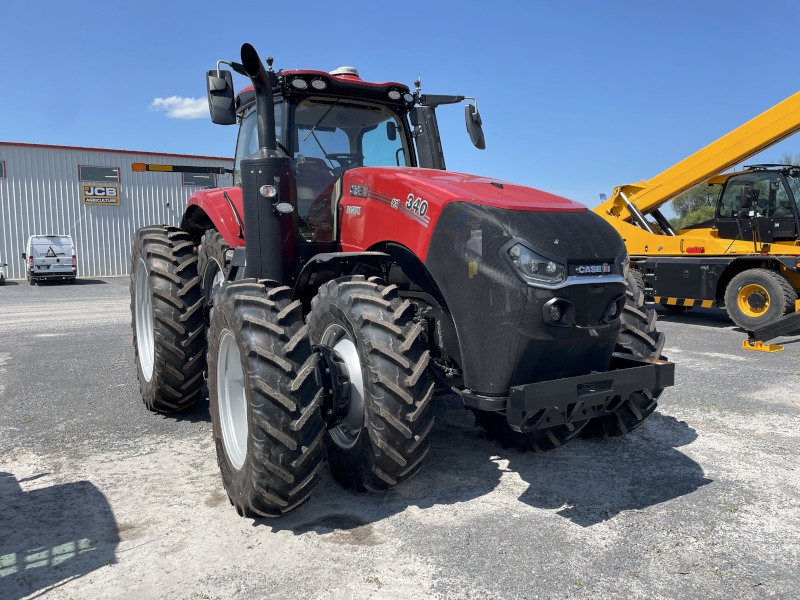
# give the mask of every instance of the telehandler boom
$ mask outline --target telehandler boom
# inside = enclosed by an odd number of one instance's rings
[[[800,227],[800,168],[787,165],[757,165],[740,172],[723,173],[800,130],[800,92],[778,104],[649,180],[617,187],[610,198],[593,210],[621,233],[630,254],[632,267],[640,272],[647,298],[668,308],[685,310],[694,307],[724,306],[735,323],[747,329],[765,325],[794,309],[800,284],[800,246],[797,241]],[[676,232],[659,209],[668,202],[703,182],[722,186],[716,206],[714,219]]]

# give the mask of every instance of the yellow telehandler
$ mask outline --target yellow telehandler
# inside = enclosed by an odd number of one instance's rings
[[[631,266],[647,299],[673,309],[687,310],[693,307],[725,307],[735,324],[751,332],[772,324],[784,315],[796,311],[800,287],[800,166],[782,165],[754,165],[735,172],[727,171],[800,130],[800,96],[800,91],[649,180],[617,187],[594,211],[617,229],[625,241],[631,260]],[[713,219],[685,229],[675,230],[659,210],[663,205],[703,182],[721,186]]]

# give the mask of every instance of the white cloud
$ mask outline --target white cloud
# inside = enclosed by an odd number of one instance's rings
[[[209,111],[206,98],[185,98],[178,96],[172,96],[167,98],[155,98],[150,106],[150,110],[155,111],[166,111],[167,118],[186,119],[209,118]]]

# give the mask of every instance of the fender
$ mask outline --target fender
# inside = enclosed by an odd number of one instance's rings
[[[227,194],[239,215],[243,216],[242,191],[239,186],[196,191],[188,201],[180,225],[182,229],[192,232],[198,239],[207,229],[216,228],[230,248],[244,246],[245,240],[239,237],[239,226],[230,204],[223,194]]]
[[[391,261],[391,256],[383,252],[334,252],[317,254],[304,265],[294,285],[293,298],[301,300],[304,306],[304,312],[310,310],[311,299],[316,295],[319,288],[328,281],[341,277],[354,274],[376,275],[381,277]]]

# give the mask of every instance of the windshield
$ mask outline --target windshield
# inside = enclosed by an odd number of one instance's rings
[[[402,116],[385,106],[350,100],[312,97],[302,101],[295,107],[293,139],[290,145],[297,169],[297,193],[301,235],[308,240],[332,241],[332,199],[336,182],[347,169],[364,166],[412,166]]]
[[[798,213],[800,213],[800,174],[797,175],[789,174],[785,176],[788,184],[792,194],[794,198],[794,201],[797,207]]]
[[[719,214],[720,218],[738,218],[741,210],[741,203],[742,195],[751,189],[758,193],[753,209],[758,217],[763,217],[777,219],[790,219],[794,218],[791,201],[779,171],[758,171],[728,178],[720,204]],[[794,197],[798,198],[798,190],[793,189]],[[791,186],[794,178],[789,177]]]

